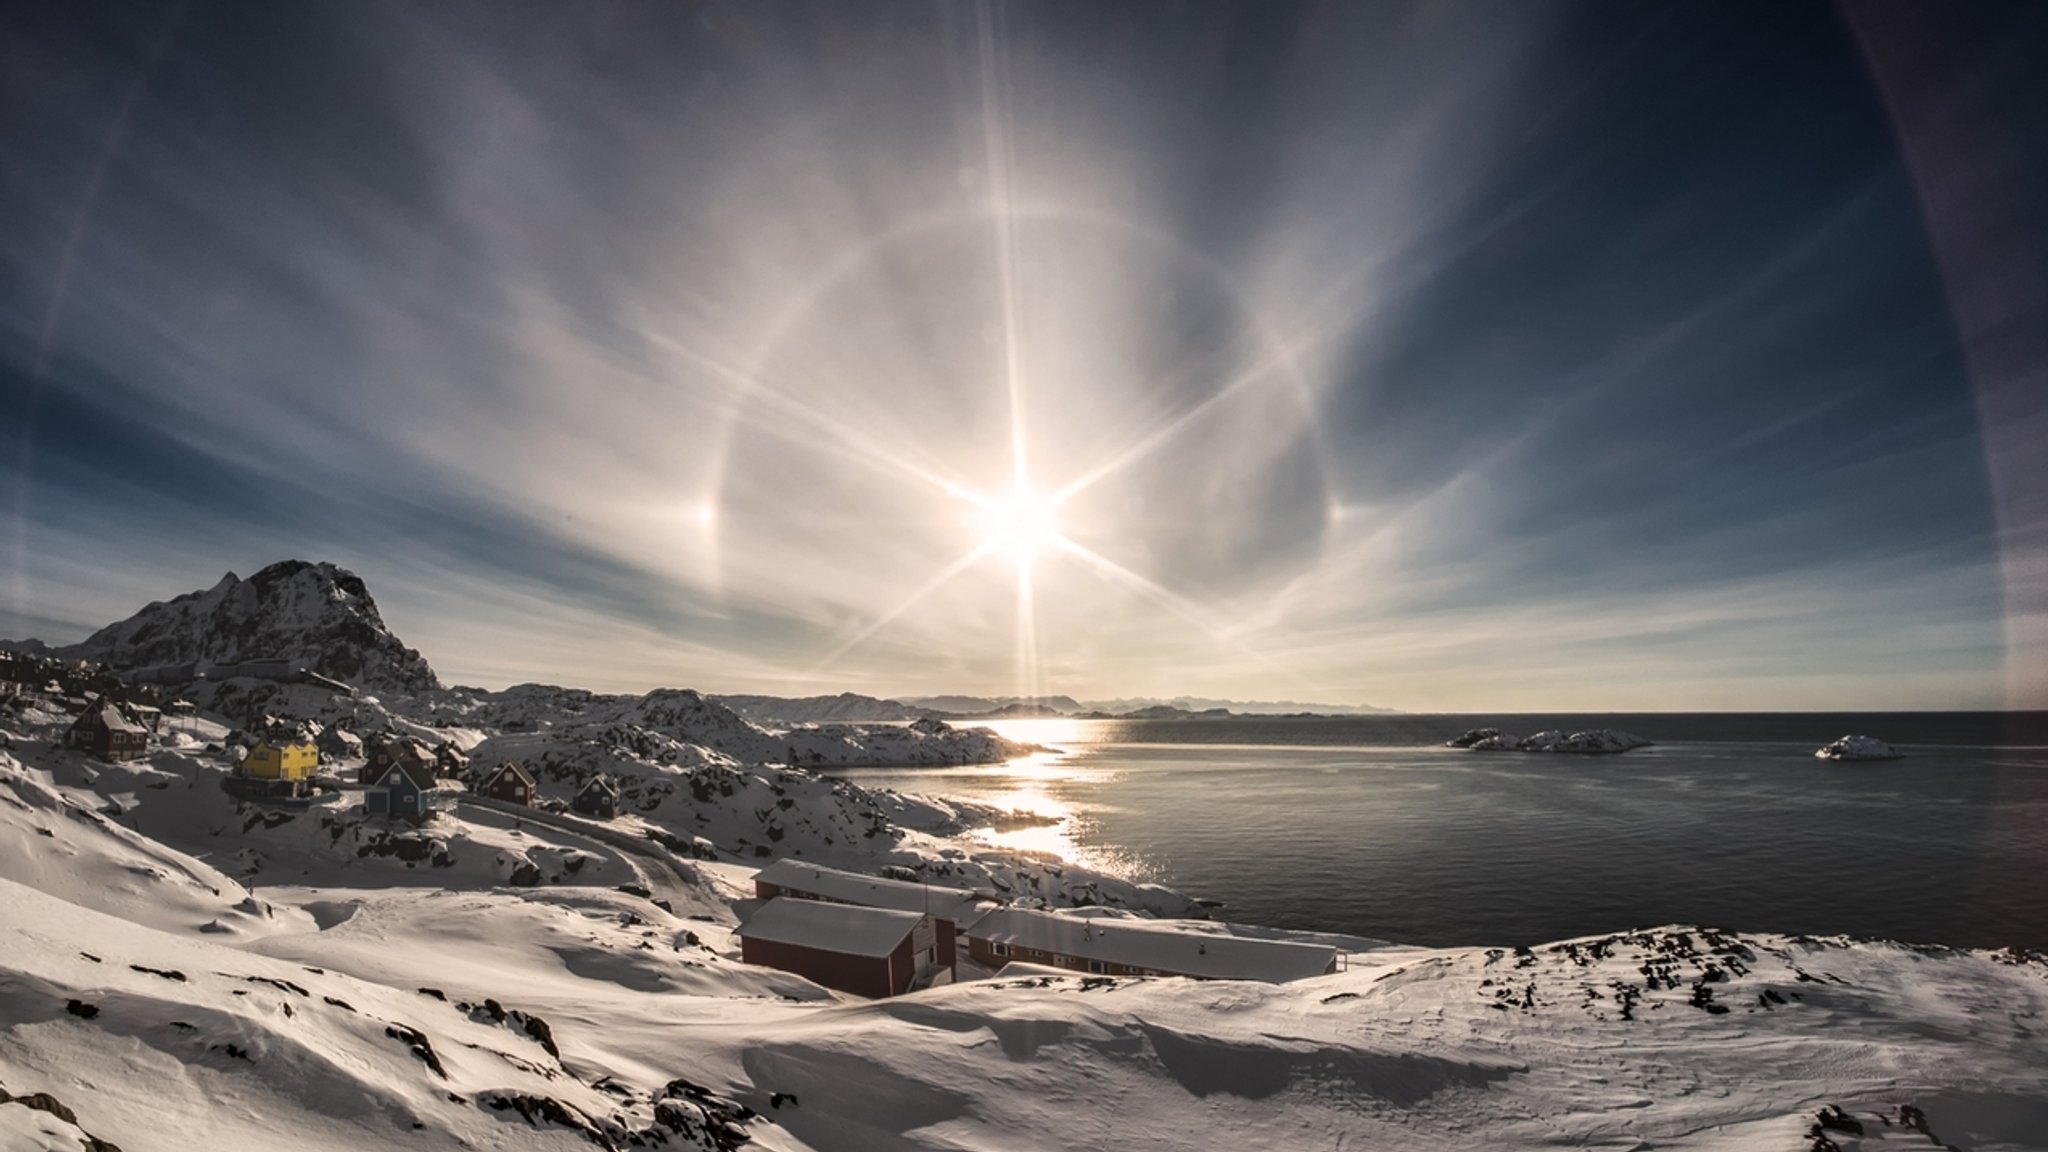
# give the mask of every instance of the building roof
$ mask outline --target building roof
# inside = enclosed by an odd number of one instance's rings
[[[110,731],[119,732],[146,733],[146,729],[126,717],[115,704],[107,703],[84,713],[74,722],[74,726],[96,723]]]
[[[826,900],[869,907],[928,914],[964,926],[979,917],[992,903],[966,890],[882,878],[808,864],[785,857],[756,873],[755,880]]]
[[[530,787],[537,786],[537,779],[517,761],[504,761],[484,777],[484,783],[487,785],[493,782],[500,776],[508,772],[512,773],[518,781]]]
[[[988,913],[968,930],[969,937],[1092,960],[1168,973],[1215,979],[1247,979],[1277,983],[1323,974],[1335,959],[1334,947],[1178,930],[1129,919],[1082,918],[1014,908],[1000,908]]]
[[[373,789],[402,790],[409,788],[414,791],[424,791],[431,786],[423,784],[410,773],[403,764],[393,764],[384,771],[371,786]]]
[[[271,748],[281,750],[304,748],[310,749],[314,747],[314,742],[300,738],[272,737],[264,737],[256,740],[250,747],[251,754],[262,748]]]
[[[763,904],[736,932],[741,938],[789,944],[849,955],[880,957],[890,955],[923,919],[919,913],[778,897]]]

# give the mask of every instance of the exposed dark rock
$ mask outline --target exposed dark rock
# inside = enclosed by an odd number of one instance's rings
[[[478,1096],[478,1103],[495,1111],[516,1111],[530,1126],[538,1128],[547,1123],[577,1131],[590,1143],[609,1149],[617,1147],[613,1141],[586,1115],[579,1110],[551,1097],[520,1093],[493,1092]]]
[[[263,984],[304,997],[309,997],[310,993],[304,988],[293,982],[276,978],[259,976],[242,976],[241,979],[247,982]]]
[[[81,1127],[75,1114],[71,1109],[49,1094],[38,1092],[16,1097],[0,1088],[0,1105],[17,1105],[46,1113],[77,1129],[85,1152],[122,1152],[117,1145],[93,1136]]]
[[[535,1015],[526,1014],[524,1024],[526,1034],[540,1044],[543,1049],[559,1060],[560,1053],[552,1034],[551,1028],[545,1020]]]
[[[386,1027],[385,1034],[408,1045],[410,1052],[440,1077],[446,1079],[448,1074],[434,1051],[427,1036],[418,1030],[402,1024],[394,1024]]]

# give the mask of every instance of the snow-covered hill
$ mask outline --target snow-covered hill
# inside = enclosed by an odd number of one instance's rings
[[[528,684],[497,693],[450,692],[404,702],[402,712],[418,722],[506,733],[545,734],[553,743],[599,745],[684,764],[724,761],[745,764],[780,764],[812,767],[952,765],[995,762],[1025,754],[1030,748],[1001,738],[988,729],[960,728],[929,719],[907,725],[795,725],[767,728],[748,720],[715,699],[687,689],[660,689],[638,697],[596,694],[587,691]]]
[[[360,576],[331,564],[289,560],[266,566],[245,581],[228,572],[214,587],[148,605],[127,619],[101,629],[81,643],[55,650],[64,657],[102,662],[121,669],[279,659],[350,684],[375,690],[418,691],[440,686],[425,658],[392,635]]]
[[[366,819],[347,793],[293,812],[241,806],[218,791],[220,725],[202,720],[148,760],[114,766],[51,745],[52,720],[14,716],[0,765],[0,1147],[184,1152],[199,1132],[210,1149],[877,1149],[1049,1148],[1747,1149],[2048,1149],[2048,960],[2038,955],[1665,927],[1523,949],[1375,949],[1361,941],[1338,973],[1283,986],[1020,972],[875,1003],[850,1000],[787,974],[738,962],[733,902],[750,895],[738,843],[886,872],[993,885],[1055,904],[1146,904],[1052,859],[1002,861],[948,834],[981,818],[957,807],[860,789],[797,769],[746,769],[709,750],[694,768],[545,729],[485,741],[531,739],[550,796],[596,765],[625,781],[629,813],[599,833],[467,808],[418,830]],[[683,701],[633,711],[650,732],[692,711]],[[652,832],[676,849],[660,861],[620,849]],[[608,732],[616,705],[592,703],[585,721]]]
[[[278,1148],[955,1150],[973,1148],[1541,1150],[1568,1146],[1719,1152],[1967,1148],[1980,1152],[2048,1147],[2048,1101],[2040,1023],[2048,1009],[2048,965],[2039,955],[1958,951],[1847,939],[1728,934],[1675,926],[1522,949],[1391,950],[1354,955],[1340,973],[1283,986],[1023,972],[877,1002],[851,1001],[731,958],[728,932],[599,888],[472,892],[269,889],[282,927],[250,940],[166,931],[0,879],[0,1091],[59,1104],[69,1119],[19,1103],[0,1103],[0,1131],[10,1148],[83,1147],[82,1132],[131,1152],[191,1149],[195,1133],[220,1152]]]

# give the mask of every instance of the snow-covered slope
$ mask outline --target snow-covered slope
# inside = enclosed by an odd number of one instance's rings
[[[122,668],[282,659],[346,683],[375,690],[416,691],[438,687],[438,680],[426,659],[391,634],[361,578],[332,564],[289,560],[267,566],[245,581],[228,572],[214,587],[149,605],[127,619],[101,629],[81,643],[57,650],[65,657],[97,661]]]
[[[186,1148],[201,1131],[209,1148],[706,1148],[821,1149],[1451,1149],[1650,1148],[1704,1151],[1962,1147],[1981,1152],[2048,1147],[2048,1105],[2039,1022],[2048,1010],[2048,965],[2037,955],[1953,951],[1838,938],[1739,936],[1676,926],[1519,950],[1400,950],[1354,956],[1347,971],[1283,986],[1021,973],[866,1004],[825,995],[794,978],[732,962],[722,928],[677,920],[622,895],[585,890],[478,894],[278,892],[314,911],[318,925],[238,946],[157,931],[0,880],[0,900],[13,914],[0,927],[0,1088],[60,1100],[78,1127],[131,1152]]]
[[[404,989],[355,978],[319,965],[275,959],[205,940],[164,933],[72,905],[25,886],[0,879],[0,899],[11,912],[0,936],[0,1081],[13,1094],[41,1093],[65,1105],[78,1129],[132,1152],[179,1149],[519,1148],[558,1149],[655,1145],[687,1149],[730,1149],[760,1124],[751,1113],[680,1078],[629,1087],[564,1057],[548,1018],[515,1002],[462,1002],[430,987]]]

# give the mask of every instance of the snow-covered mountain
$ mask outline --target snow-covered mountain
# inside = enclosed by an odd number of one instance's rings
[[[287,560],[265,567],[245,580],[230,572],[211,588],[148,605],[129,618],[99,630],[81,643],[55,650],[65,657],[103,662],[119,669],[280,659],[340,681],[373,690],[415,692],[439,687],[439,681],[425,658],[391,634],[361,577],[334,564]]]

